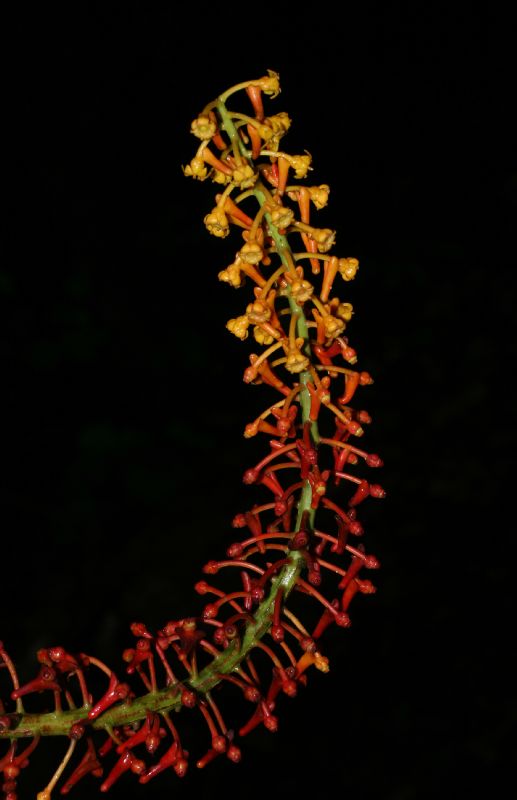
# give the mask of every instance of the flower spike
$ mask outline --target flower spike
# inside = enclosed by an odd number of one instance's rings
[[[206,106],[190,125],[196,143],[193,157],[183,170],[186,177],[218,184],[212,203],[205,206],[204,224],[208,233],[220,239],[235,239],[223,268],[215,269],[213,278],[248,293],[239,314],[225,325],[240,340],[254,343],[242,379],[251,386],[261,385],[271,398],[245,429],[245,439],[266,433],[266,446],[254,466],[243,469],[243,481],[257,497],[250,509],[235,515],[231,526],[242,535],[220,555],[205,562],[203,579],[194,584],[197,593],[208,598],[193,616],[170,620],[155,632],[139,621],[132,624],[133,645],[122,651],[126,682],[98,658],[58,646],[39,649],[37,676],[22,684],[8,651],[0,641],[0,672],[7,696],[0,698],[0,768],[4,800],[17,800],[17,780],[43,735],[61,735],[67,739],[67,752],[38,798],[47,800],[62,779],[61,794],[68,794],[79,781],[97,778],[103,793],[133,777],[143,786],[161,774],[183,776],[187,773],[189,724],[200,724],[208,736],[204,751],[195,755],[194,762],[200,770],[222,756],[235,764],[242,758],[238,740],[262,724],[272,734],[278,729],[284,695],[293,699],[307,682],[311,667],[328,673],[330,660],[321,652],[319,641],[328,627],[349,628],[352,599],[376,592],[364,571],[378,568],[380,562],[360,544],[364,529],[359,517],[368,498],[383,498],[385,489],[367,479],[368,470],[382,467],[380,456],[355,444],[371,420],[367,412],[355,406],[356,397],[373,381],[367,372],[356,370],[357,354],[347,338],[354,311],[348,299],[337,296],[358,271],[358,259],[333,254],[336,230],[314,225],[314,216],[328,204],[330,186],[306,184],[313,166],[309,152],[290,154],[282,143],[292,121],[284,111],[267,116],[267,104],[280,93],[279,75],[269,69],[268,74],[236,84]],[[225,699],[231,691],[252,707],[248,721],[233,729]],[[247,113],[232,109],[232,97],[242,92]],[[26,713],[22,702],[40,704],[41,712]]]

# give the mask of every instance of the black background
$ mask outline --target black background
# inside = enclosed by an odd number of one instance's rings
[[[320,219],[338,230],[338,253],[360,258],[358,278],[346,288],[356,311],[349,338],[377,382],[360,399],[374,416],[367,447],[382,454],[388,499],[366,511],[368,549],[382,560],[375,597],[355,600],[352,629],[329,637],[330,675],[314,675],[303,697],[281,703],[281,729],[276,735],[256,732],[243,743],[244,761],[237,767],[222,760],[180,782],[171,772],[143,788],[126,775],[112,792],[113,797],[218,796],[235,791],[250,799],[302,791],[391,800],[434,797],[445,788],[465,789],[500,778],[510,763],[516,704],[505,688],[503,630],[509,609],[510,564],[500,505],[512,490],[506,474],[513,460],[514,431],[505,383],[514,350],[508,331],[513,304],[508,235],[516,188],[507,128],[501,124],[494,149],[486,145],[493,111],[486,78],[491,24],[471,7],[389,3],[344,10],[342,20],[322,4],[307,12],[263,7],[246,16],[238,6],[179,14],[165,4],[75,5],[73,14],[53,9],[6,25],[10,56],[6,73],[7,209],[4,215],[6,256],[1,272],[2,460],[7,479],[2,486],[1,636],[26,680],[35,673],[35,650],[51,643],[96,654],[117,668],[135,618],[155,627],[201,607],[192,587],[205,560],[219,556],[234,538],[229,520],[257,499],[240,481],[260,450],[240,434],[264,403],[241,379],[248,350],[224,330],[225,319],[242,312],[247,296],[217,282],[216,273],[230,261],[236,244],[209,238],[201,220],[213,204],[214,186],[186,180],[180,169],[194,154],[189,122],[220,90],[272,68],[280,72],[283,93],[267,109],[288,111],[294,122],[285,148],[313,153],[314,181],[331,183],[331,203]],[[42,788],[62,743],[47,743],[21,782],[21,799]],[[74,796],[93,797],[93,783],[83,782]]]

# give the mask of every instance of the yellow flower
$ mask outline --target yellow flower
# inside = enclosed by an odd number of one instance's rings
[[[201,140],[210,140],[215,134],[217,129],[215,122],[206,115],[200,115],[191,123],[191,133]]]
[[[202,158],[195,156],[188,165],[182,168],[185,176],[192,177],[199,180],[204,180],[207,176],[208,170],[204,161]]]
[[[267,118],[263,121],[270,126],[275,133],[280,133],[282,134],[288,131],[291,125],[291,120],[286,112],[280,112]]]
[[[282,154],[284,158],[288,161],[290,165],[295,171],[295,178],[299,180],[305,178],[308,172],[311,168],[312,157],[308,152],[304,155],[296,155],[294,156]]]
[[[238,338],[244,341],[248,336],[248,330],[249,322],[246,316],[242,316],[232,319],[227,322],[226,328]]]
[[[218,273],[218,280],[228,283],[235,288],[239,288],[243,282],[238,262],[236,261],[230,265],[224,270]]]
[[[310,238],[316,241],[318,250],[321,253],[325,253],[334,246],[336,233],[333,229],[323,229],[313,229],[311,233],[309,234]]]
[[[340,335],[345,329],[345,324],[343,320],[337,318],[330,314],[326,314],[323,318],[324,327],[327,338],[333,339]]]
[[[285,366],[288,371],[292,373],[297,374],[307,369],[310,363],[308,358],[302,353],[298,347],[291,347],[288,352]]]
[[[257,342],[262,345],[268,346],[273,343],[274,339],[275,338],[258,326],[255,326],[253,332],[254,337]]]
[[[258,324],[269,321],[271,315],[271,310],[267,304],[260,300],[256,300],[247,306],[246,312],[249,322],[253,324]]]
[[[212,181],[219,184],[225,185],[231,182],[232,179],[231,176],[226,174],[219,170],[215,169],[212,172],[211,177]]]
[[[336,313],[338,317],[348,323],[351,319],[353,314],[353,308],[352,304],[348,303],[340,303],[337,309]]]
[[[241,189],[251,188],[256,182],[258,175],[249,164],[244,164],[235,168],[232,173],[232,179],[239,187]]]
[[[275,151],[277,151],[279,146],[280,141],[291,125],[291,120],[285,112],[280,112],[279,114],[266,118],[261,126],[259,130],[260,135],[267,143],[268,149]]]
[[[204,223],[210,234],[220,238],[225,238],[229,233],[229,222],[222,208],[215,206],[210,213],[204,217]]]
[[[314,289],[313,285],[307,280],[298,279],[293,281],[291,285],[291,293],[295,300],[299,303],[304,303],[310,298],[313,293]]]
[[[270,211],[272,223],[279,229],[286,229],[291,225],[294,219],[294,213],[291,209],[278,204],[271,205],[271,211]]]
[[[254,126],[260,137],[265,141],[269,142],[275,135],[273,129],[268,125],[267,120],[262,123],[258,124],[258,123]]]
[[[252,82],[252,84],[260,87],[265,94],[274,98],[280,93],[279,74],[273,71],[268,69],[268,76],[264,76],[257,80]]]
[[[259,243],[255,241],[250,241],[245,243],[239,252],[239,257],[246,263],[254,265],[259,263],[263,256],[263,252]]]
[[[340,258],[338,264],[339,272],[345,281],[350,281],[355,277],[357,270],[359,266],[359,261],[355,258]]]
[[[330,186],[323,184],[319,186],[308,187],[308,192],[309,190],[311,200],[317,209],[320,210],[326,206],[328,202],[328,198],[330,190]]]

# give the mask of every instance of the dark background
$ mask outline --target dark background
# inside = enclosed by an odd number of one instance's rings
[[[205,560],[218,557],[235,537],[229,520],[257,500],[240,476],[260,451],[240,433],[262,407],[262,397],[240,381],[248,351],[223,328],[248,300],[217,281],[216,273],[230,262],[236,244],[210,238],[202,225],[216,189],[184,178],[180,169],[195,153],[189,123],[207,102],[230,85],[273,69],[280,72],[283,94],[267,109],[288,111],[294,122],[284,147],[313,153],[314,181],[331,183],[331,203],[320,219],[338,230],[338,254],[360,258],[358,278],[345,288],[356,312],[349,337],[376,382],[360,399],[374,417],[366,446],[382,454],[388,499],[365,510],[368,548],[382,561],[377,596],[355,600],[352,629],[329,637],[330,675],[313,675],[304,697],[281,703],[281,729],[275,736],[257,732],[243,742],[244,760],[237,768],[222,760],[180,782],[170,773],[143,788],[126,776],[112,792],[113,797],[215,796],[235,790],[251,798],[314,790],[390,800],[434,797],[445,787],[465,790],[502,777],[510,762],[516,707],[504,684],[504,646],[497,630],[509,611],[508,539],[498,509],[512,489],[505,475],[513,462],[514,430],[504,380],[514,349],[507,333],[514,302],[508,238],[516,185],[507,127],[500,125],[495,149],[486,146],[493,110],[486,79],[491,25],[471,8],[386,3],[345,10],[342,22],[321,3],[309,13],[260,8],[253,21],[236,7],[181,15],[162,4],[76,5],[74,13],[46,12],[10,22],[5,159],[8,178],[4,263],[1,272],[2,458],[1,636],[18,663],[23,680],[34,675],[36,648],[55,644],[100,655],[116,669],[130,638],[128,624],[141,618],[154,628],[201,607],[192,587]],[[37,766],[22,777],[20,798],[30,797],[51,772],[49,751],[41,746]],[[93,797],[93,783],[83,782],[74,796]]]

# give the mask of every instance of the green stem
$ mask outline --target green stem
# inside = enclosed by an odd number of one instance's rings
[[[202,694],[208,692],[220,682],[220,676],[236,670],[244,659],[271,627],[275,599],[279,588],[283,588],[283,597],[287,597],[294,587],[305,563],[303,556],[297,551],[291,551],[290,560],[272,582],[269,594],[260,604],[254,614],[254,621],[247,624],[240,643],[233,642],[194,677],[184,681],[182,685]],[[132,723],[144,718],[147,711],[168,712],[181,707],[181,687],[171,686],[166,689],[149,693],[111,708],[96,719],[91,726],[95,729],[109,729]],[[68,735],[71,725],[85,719],[88,709],[84,708],[69,711],[41,714],[10,714],[11,727],[7,730],[0,727],[0,739],[58,735]],[[294,260],[287,238],[279,232],[272,222],[270,215],[266,212],[265,216],[270,234],[275,241],[276,249],[286,267]],[[289,294],[289,303],[292,314],[297,314],[297,335],[304,340],[304,353],[310,357],[310,347],[307,323],[302,306]],[[305,480],[298,505],[295,530],[299,530],[304,513],[308,512],[311,526],[313,525],[314,511],[311,507],[312,493],[309,482]],[[247,153],[222,100],[217,103],[223,127],[229,135],[234,147],[238,147],[243,156],[247,158]],[[311,378],[310,371],[300,373],[301,390],[299,394],[303,423],[310,421],[309,416],[311,400],[307,385]],[[252,191],[261,207],[266,201],[265,187],[259,181]],[[320,442],[317,423],[311,421],[311,436],[314,443]]]

